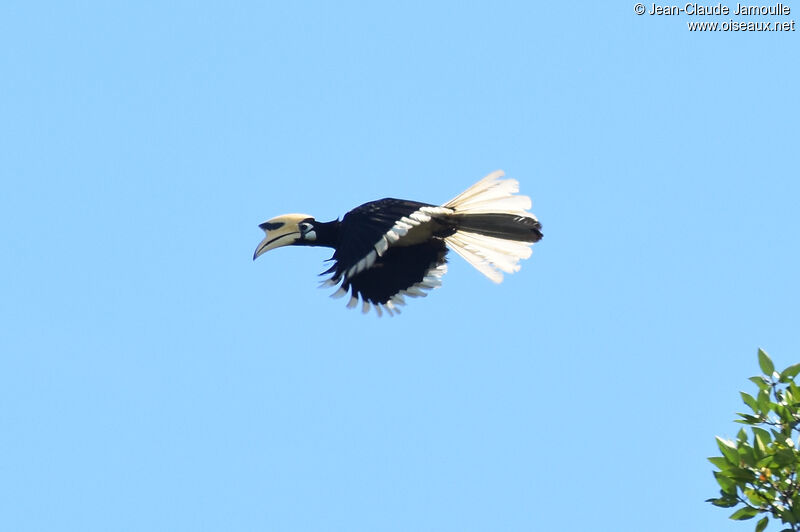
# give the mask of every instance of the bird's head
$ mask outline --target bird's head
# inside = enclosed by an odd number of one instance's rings
[[[312,245],[317,240],[316,227],[316,222],[312,216],[305,214],[287,214],[269,220],[258,225],[265,233],[265,237],[256,248],[253,259],[272,249],[289,245]]]

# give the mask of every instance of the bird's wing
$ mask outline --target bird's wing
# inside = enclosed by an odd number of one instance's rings
[[[441,285],[440,277],[446,272],[445,255],[448,249],[442,239],[430,239],[420,243],[412,243],[403,240],[410,229],[428,222],[437,215],[452,213],[452,209],[439,207],[419,202],[388,198],[365,204],[347,213],[341,223],[339,241],[332,259],[336,262],[321,275],[331,274],[330,278],[323,282],[322,286],[342,285],[331,297],[342,297],[350,293],[350,299],[347,306],[351,308],[357,305],[360,298],[363,302],[362,310],[366,313],[373,304],[379,315],[385,310],[390,313],[397,311],[397,305],[404,304],[404,296],[416,297],[426,295],[425,291]]]
[[[340,297],[350,293],[350,299],[347,306],[351,308],[357,306],[360,297],[363,303],[362,310],[366,314],[372,304],[380,316],[385,309],[389,314],[399,311],[398,306],[405,304],[404,296],[417,297],[427,295],[426,291],[438,287],[441,283],[441,278],[447,271],[446,259],[447,247],[442,239],[432,239],[422,243],[409,246],[398,246],[389,248],[371,267],[350,278],[345,279],[340,288],[334,295]]]
[[[347,213],[342,220],[340,228],[340,240],[332,259],[336,263],[321,275],[331,274],[331,278],[322,284],[332,286],[337,284],[343,279],[349,279],[370,268],[393,244],[403,237],[411,227],[430,221],[431,217],[440,211],[452,212],[450,210],[419,202],[389,198],[384,198],[360,206]]]

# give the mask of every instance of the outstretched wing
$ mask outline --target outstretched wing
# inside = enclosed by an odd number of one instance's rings
[[[425,296],[427,291],[439,286],[441,282],[441,277],[447,272],[446,259],[447,247],[442,239],[432,239],[426,242],[411,246],[391,247],[369,268],[352,277],[345,280],[337,294],[342,296],[350,292],[351,298],[348,307],[356,307],[359,297],[363,302],[363,312],[368,312],[370,304],[374,305],[380,316],[382,310],[400,312],[397,306],[405,304],[404,296],[415,297]]]
[[[332,258],[335,262],[323,275],[332,274],[329,280],[323,282],[323,286],[342,285],[332,297],[341,297],[350,292],[352,296],[347,306],[354,307],[360,298],[364,303],[363,309],[366,313],[372,303],[379,314],[385,309],[391,313],[397,304],[403,304],[403,296],[408,295],[413,297],[425,295],[424,290],[440,285],[439,278],[446,272],[445,257],[447,249],[443,239],[433,239],[411,244],[403,238],[411,228],[430,222],[432,217],[451,210],[419,202],[387,198],[365,204],[347,213],[341,222],[339,243]]]
[[[367,203],[352,210],[345,215],[340,225],[340,241],[332,259],[336,263],[323,274],[331,273],[335,285],[343,277],[350,277],[369,267],[387,250],[379,245],[387,233],[391,231],[399,221],[412,215],[427,204],[412,201],[389,198],[379,200]]]

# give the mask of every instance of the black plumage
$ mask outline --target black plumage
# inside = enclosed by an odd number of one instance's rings
[[[338,227],[339,236],[332,259],[336,261],[333,268],[325,273],[331,273],[337,277],[355,265],[371,251],[379,238],[391,230],[397,221],[404,217],[409,216],[423,207],[435,207],[431,205],[413,201],[390,198],[378,200],[366,203],[348,212],[343,218]]]
[[[385,254],[376,260],[372,267],[355,276],[350,280],[345,280],[342,286],[344,290],[350,289],[354,295],[360,296],[362,300],[375,304],[385,304],[402,291],[422,282],[428,272],[438,266],[445,264],[446,260],[447,248],[443,240],[439,239],[432,239],[423,243],[410,246],[389,248]]]
[[[321,275],[331,275],[322,285],[339,286],[333,297],[350,295],[349,308],[362,301],[364,313],[373,305],[377,312],[399,312],[397,307],[405,303],[404,297],[425,296],[427,291],[438,286],[446,269],[448,246],[458,253],[485,275],[497,283],[502,279],[501,271],[510,273],[519,269],[518,261],[530,255],[529,245],[541,239],[541,226],[536,218],[526,210],[531,205],[528,197],[516,195],[517,181],[501,180],[502,172],[494,172],[443,206],[413,201],[389,198],[366,203],[348,212],[341,221],[319,222],[309,215],[296,214],[277,217],[260,225],[267,235],[255,251],[254,259],[267,250],[286,245],[324,246],[333,248],[332,266]]]

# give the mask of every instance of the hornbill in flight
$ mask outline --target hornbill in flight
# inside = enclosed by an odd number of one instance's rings
[[[536,217],[527,211],[531,206],[530,198],[518,194],[518,181],[511,179],[501,179],[505,173],[499,170],[490,174],[450,201],[440,206],[413,201],[388,198],[366,203],[348,212],[341,221],[321,222],[306,214],[288,214],[271,219],[258,226],[267,234],[256,248],[253,259],[272,249],[284,246],[323,246],[333,248],[332,266],[320,275],[331,275],[321,286],[340,286],[331,297],[351,296],[346,307],[353,308],[362,300],[362,312],[367,313],[373,305],[377,314],[399,312],[398,306],[405,304],[405,297],[426,296],[426,291],[439,286],[447,268],[446,255],[449,247],[496,284],[503,280],[502,272],[511,273],[519,270],[518,260],[530,257],[530,246],[542,238],[541,226]]]

